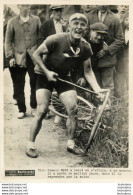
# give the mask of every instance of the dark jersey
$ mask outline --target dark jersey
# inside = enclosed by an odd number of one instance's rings
[[[61,33],[59,34],[53,35],[48,37],[44,42],[43,44],[45,44],[48,50],[47,58],[45,62],[45,64],[49,70],[53,71],[59,74],[59,76],[62,75],[66,76],[67,75],[72,71],[73,71],[79,68],[79,65],[84,61],[91,57],[92,53],[91,46],[87,43],[81,40],[75,52],[73,48],[71,45],[68,33]],[[37,65],[35,68],[35,72],[40,74],[44,74],[43,73],[39,67]]]

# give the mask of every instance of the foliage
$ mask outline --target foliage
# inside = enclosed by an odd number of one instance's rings
[[[121,167],[125,168],[128,167],[128,96],[126,95],[121,98],[117,99],[113,97],[111,103],[112,101],[111,110],[109,111],[104,111],[101,121],[101,124],[94,138],[88,151],[87,158],[85,158],[84,165],[82,166],[86,166],[91,164],[92,167],[110,167],[115,168],[115,167],[119,168]],[[93,122],[83,121],[79,121],[78,124],[78,128],[75,137],[76,137],[75,142],[83,148],[85,148],[91,131],[91,125],[93,125]]]

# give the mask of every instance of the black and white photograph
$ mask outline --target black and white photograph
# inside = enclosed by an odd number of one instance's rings
[[[71,173],[74,170],[77,174],[72,173],[75,179],[80,180],[82,177],[83,182],[96,177],[111,175],[118,177],[122,174],[130,175],[131,166],[130,162],[129,103],[129,29],[132,24],[130,24],[130,3],[110,4],[105,4],[94,5],[88,1],[85,5],[79,4],[66,3],[40,4],[37,2],[34,4],[19,4],[3,4],[3,72],[4,134],[4,177],[31,176],[34,178],[48,179],[55,178],[62,180],[72,178]],[[127,170],[123,174],[117,170]]]

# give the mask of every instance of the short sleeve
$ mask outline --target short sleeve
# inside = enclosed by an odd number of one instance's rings
[[[88,42],[84,43],[84,44],[82,57],[83,61],[85,61],[93,55],[92,49],[90,44]]]
[[[56,35],[52,35],[50,36],[43,42],[46,46],[49,52],[53,52],[56,47],[57,44],[55,43],[57,42],[55,36]]]

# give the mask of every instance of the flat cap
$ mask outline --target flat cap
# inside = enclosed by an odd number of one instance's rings
[[[88,21],[85,15],[80,13],[76,13],[72,15],[71,15],[69,19],[69,23],[73,20],[77,19],[81,19],[84,20],[88,25]]]
[[[100,22],[96,22],[98,23],[95,23],[91,25],[90,24],[90,29],[93,30],[98,31],[96,32],[107,34],[108,32],[108,27],[104,24]]]
[[[58,9],[64,9],[64,5],[50,5],[49,9],[53,10]]]

